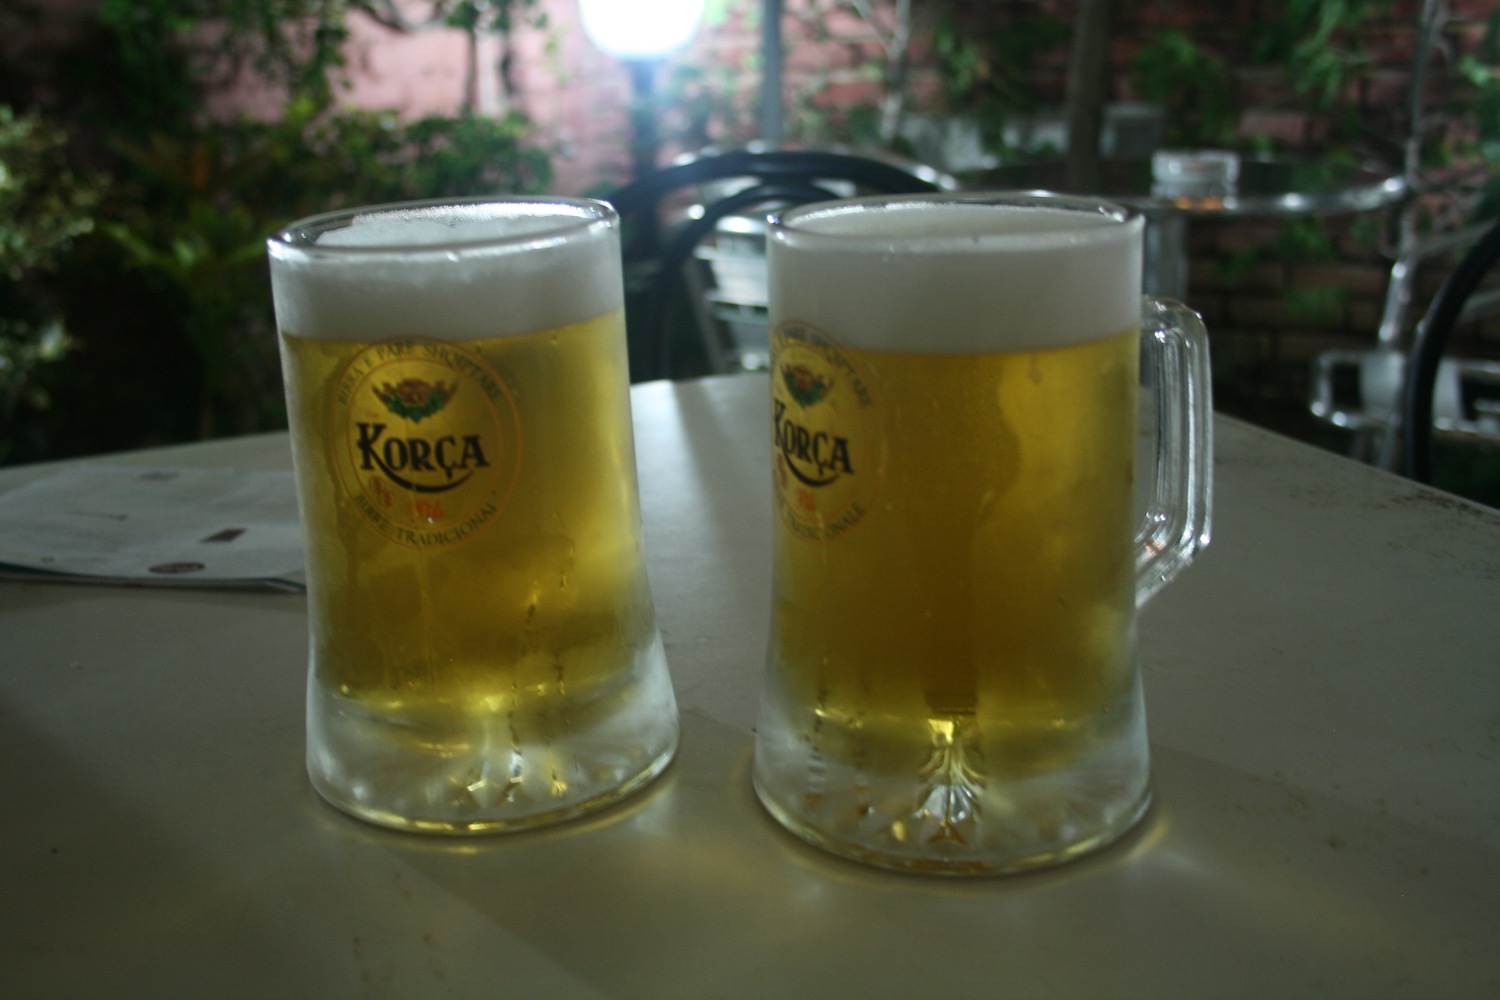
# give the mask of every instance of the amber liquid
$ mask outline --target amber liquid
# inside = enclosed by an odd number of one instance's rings
[[[895,354],[838,348],[852,372],[860,372],[870,403],[856,420],[847,395],[807,408],[811,422],[825,405],[842,405],[826,437],[847,430],[851,474],[821,492],[804,490],[778,470],[778,516],[775,530],[775,599],[757,781],[776,811],[792,824],[832,829],[837,824],[805,819],[830,797],[852,798],[850,814],[863,812],[867,826],[886,808],[895,841],[917,835],[902,830],[917,814],[936,816],[933,836],[958,838],[986,809],[986,798],[1035,777],[1045,778],[1097,752],[1140,721],[1135,695],[1133,475],[1139,338],[1134,331],[1087,343],[1023,354]],[[813,505],[837,488],[844,493],[829,518],[843,518],[821,539]],[[914,787],[910,814],[881,802],[881,787]],[[922,788],[956,800],[929,810],[921,801]],[[797,403],[775,384],[773,405]],[[1014,807],[989,802],[992,818]],[[805,754],[799,778],[789,762]]]
[[[365,753],[454,761],[454,768],[411,797],[443,800],[433,825],[480,823],[526,797],[561,805],[615,767],[628,771],[633,757],[661,755],[662,738],[621,746],[609,767],[580,763],[569,756],[568,742],[615,723],[622,712],[654,712],[675,741],[675,725],[642,552],[620,311],[584,323],[548,331],[452,344],[482,364],[495,397],[487,409],[472,411],[476,383],[464,382],[455,397],[471,405],[471,424],[501,426],[503,433],[483,438],[489,493],[480,497],[406,489],[364,462],[339,395],[402,381],[399,361],[360,383],[348,373],[373,345],[282,335],[283,357],[307,545],[314,775],[326,764],[332,784],[365,780],[336,758]],[[445,426],[446,411],[412,420],[384,414],[379,444],[409,437],[459,442],[470,426]],[[409,807],[386,802],[363,811],[400,814]],[[345,748],[319,751],[319,731]],[[451,462],[462,450],[454,443],[444,453]],[[405,445],[384,457],[409,458]],[[641,676],[654,678],[643,695]],[[372,507],[389,515],[372,521]]]

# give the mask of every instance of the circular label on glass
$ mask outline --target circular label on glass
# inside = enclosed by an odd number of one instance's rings
[[[868,428],[867,412],[874,405],[867,386],[849,352],[825,334],[800,322],[783,322],[771,334],[772,426],[776,505],[784,525],[797,536],[812,541],[830,541],[857,525],[867,512],[876,487],[874,439]]]
[[[452,343],[420,338],[399,338],[370,344],[353,357],[339,377],[334,399],[333,432],[343,438],[333,449],[343,494],[372,528],[399,545],[421,548],[458,544],[477,532],[503,510],[520,468],[521,436],[517,412],[509,388],[479,355]]]

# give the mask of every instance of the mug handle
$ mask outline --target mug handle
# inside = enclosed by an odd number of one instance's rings
[[[1142,341],[1154,390],[1156,440],[1154,484],[1143,522],[1136,534],[1136,606],[1142,607],[1185,568],[1210,542],[1212,497],[1212,396],[1207,333],[1199,315],[1175,300],[1149,297],[1143,300]]]

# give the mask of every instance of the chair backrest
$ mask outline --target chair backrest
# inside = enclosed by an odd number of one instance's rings
[[[852,191],[861,194],[897,194],[931,192],[952,185],[940,174],[927,168],[834,151],[744,149],[697,157],[650,173],[605,197],[621,215],[625,228],[624,256],[628,292],[633,277],[644,273],[643,308],[633,320],[631,339],[640,341],[631,352],[640,362],[635,379],[672,377],[670,308],[695,249],[731,215],[839,198]],[[661,219],[662,206],[684,192],[695,192],[722,186],[727,194],[705,196],[700,211],[664,230]]]
[[[1413,472],[1410,464],[1407,405],[1408,370],[1422,325],[1438,318],[1438,299],[1424,300],[1427,311],[1413,324],[1407,319],[1416,300],[1419,273],[1425,278],[1442,266],[1450,276],[1457,275],[1453,262],[1478,249],[1493,223],[1485,222],[1413,237],[1404,241],[1405,249],[1392,266],[1380,327],[1373,348],[1341,348],[1321,352],[1312,360],[1308,406],[1315,417],[1352,432],[1350,455],[1391,471]],[[1430,445],[1420,440],[1426,428],[1474,439],[1500,440],[1500,402],[1500,361],[1444,358],[1440,347],[1429,370],[1414,373],[1432,387],[1427,393],[1426,418],[1419,422],[1417,446],[1425,452]],[[1500,314],[1500,288],[1471,289],[1462,298],[1446,295],[1452,315],[1436,332],[1445,345],[1453,325]],[[1434,349],[1430,338],[1423,354]]]
[[[1428,311],[1418,326],[1407,364],[1402,415],[1408,476],[1423,482],[1431,482],[1433,469],[1434,413],[1435,386],[1448,342],[1455,326],[1464,315],[1465,309],[1485,276],[1500,259],[1500,219],[1469,250],[1441,286]]]
[[[1407,369],[1417,334],[1411,319],[1419,313],[1427,266],[1447,265],[1481,239],[1487,226],[1465,223],[1483,195],[1488,177],[1482,172],[1453,172],[1446,163],[1432,170],[1431,139],[1442,132],[1435,118],[1448,112],[1432,103],[1431,73],[1453,61],[1447,58],[1444,27],[1450,19],[1449,0],[1424,0],[1416,19],[1404,125],[1399,136],[1405,195],[1392,219],[1392,263],[1373,349],[1323,351],[1314,361],[1308,404],[1315,417],[1352,431],[1351,454],[1388,470],[1413,472],[1407,457],[1412,448],[1406,402]],[[1446,359],[1418,378],[1436,380],[1437,391],[1425,390],[1429,405],[1436,401],[1436,415],[1419,421],[1417,448],[1429,451],[1432,427],[1472,436],[1494,437],[1487,421],[1474,421],[1463,392],[1477,371],[1488,381],[1490,363]]]

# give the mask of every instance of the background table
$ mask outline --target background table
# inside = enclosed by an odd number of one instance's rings
[[[1186,228],[1191,219],[1267,217],[1294,215],[1328,215],[1371,211],[1395,203],[1407,190],[1400,175],[1372,166],[1344,162],[1241,157],[1237,183],[1218,192],[1193,194],[1164,187],[1154,180],[1151,158],[1104,160],[1096,176],[1073,182],[1066,164],[1057,160],[1011,164],[965,178],[965,186],[1004,189],[1043,190],[1105,198],[1140,210],[1147,218],[1144,291],[1187,301],[1188,283]]]
[[[746,776],[769,604],[769,435],[764,376],[641,385],[633,391],[651,572],[685,727],[679,760],[645,793],[598,817],[555,829],[489,839],[430,839],[381,831],[335,813],[310,792],[302,766],[305,603],[298,596],[0,583],[0,766],[7,810],[0,826],[0,997],[1075,997],[1491,997],[1500,993],[1500,514],[1225,419],[1218,422],[1218,499],[1214,547],[1145,611],[1141,633],[1158,798],[1142,828],[1117,847],[1071,866],[1019,877],[953,881],[872,871],[828,857],[786,835],[758,808]],[[135,463],[287,468],[287,439],[276,435],[110,458]],[[36,466],[0,472],[0,491],[48,471]]]

